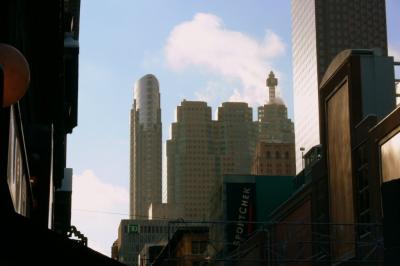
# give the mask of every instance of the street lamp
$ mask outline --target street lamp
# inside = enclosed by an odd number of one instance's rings
[[[300,147],[300,151],[302,152],[302,169],[304,169],[304,154],[305,148],[304,147]]]

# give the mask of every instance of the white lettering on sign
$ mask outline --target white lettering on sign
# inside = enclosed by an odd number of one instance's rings
[[[238,210],[239,212],[237,221],[238,220],[239,221],[236,225],[235,232],[235,236],[234,238],[233,245],[238,246],[239,246],[241,241],[242,241],[244,231],[245,223],[241,223],[240,221],[246,221],[247,219],[248,210],[251,188],[243,188],[242,194],[242,198],[241,203]]]

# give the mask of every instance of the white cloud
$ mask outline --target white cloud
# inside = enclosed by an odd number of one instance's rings
[[[241,101],[246,101],[252,104],[260,104],[266,102],[267,92],[265,86],[265,79],[267,74],[272,68],[271,60],[276,57],[283,55],[285,51],[285,46],[280,37],[271,31],[267,30],[263,41],[259,41],[243,33],[225,28],[220,18],[211,14],[199,13],[190,21],[184,22],[174,27],[169,36],[165,48],[165,53],[167,65],[174,70],[183,70],[189,67],[195,66],[206,69],[210,72],[222,77],[226,80],[231,82],[239,80],[244,88],[231,93],[230,100]]]
[[[72,204],[72,219],[71,223],[88,238],[88,246],[106,255],[110,256],[112,243],[117,239],[118,227],[121,219],[127,219],[128,208],[129,202],[129,194],[126,188],[106,183],[99,179],[92,170],[87,170],[78,175],[74,175],[73,181]]]
[[[225,101],[229,98],[231,91],[225,86],[227,85],[222,82],[214,81],[209,81],[204,89],[200,90],[196,92],[195,93],[196,100],[203,101],[207,102],[210,105],[217,105]]]

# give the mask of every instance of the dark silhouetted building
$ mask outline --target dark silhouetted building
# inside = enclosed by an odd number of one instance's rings
[[[272,176],[250,175],[224,175],[223,182],[219,190],[223,197],[213,197],[211,216],[211,221],[224,221],[227,223],[219,224],[213,224],[210,230],[210,242],[213,243],[214,256],[229,257],[231,253],[240,246],[260,228],[259,224],[264,222],[267,223],[270,214],[276,208],[290,197],[293,192],[293,176]]]
[[[156,266],[173,265],[192,266],[201,265],[208,262],[208,257],[205,255],[207,250],[207,246],[209,242],[208,231],[210,230],[206,227],[189,227],[185,228],[180,228],[174,233],[172,237],[168,243],[162,250],[158,257],[154,261],[152,265]]]
[[[358,225],[356,229],[351,226],[344,226],[330,231],[331,242],[330,249],[330,260],[356,260],[368,255],[371,258],[379,259],[381,254],[373,245],[381,235],[377,226],[364,227],[359,224],[369,223],[377,225],[382,223],[380,202],[381,200],[379,175],[370,175],[376,168],[366,154],[374,154],[378,151],[371,146],[362,146],[367,138],[368,131],[372,125],[388,116],[395,109],[395,90],[393,57],[383,56],[373,50],[345,50],[338,54],[333,60],[327,69],[320,85],[320,109],[322,144],[325,148],[327,171],[326,184],[322,181],[319,185],[323,191],[324,183],[327,189],[325,193],[328,197],[329,223],[336,224]],[[368,243],[371,245],[366,247],[361,243]],[[370,149],[367,153],[364,148]]]
[[[66,167],[67,136],[77,126],[78,108],[78,68],[80,0],[60,0],[45,2],[35,2],[23,0],[6,0],[0,2],[0,79],[0,95],[2,105],[0,109],[0,158],[0,202],[3,246],[0,265],[119,265],[121,264],[85,246],[87,242],[86,237],[70,224],[71,210],[71,185],[72,171]],[[30,72],[29,85],[25,94],[8,105],[3,105],[10,88],[9,79],[16,69],[11,69],[9,64],[17,61],[2,61],[9,55],[4,49],[6,45],[16,48],[26,58]],[[13,81],[22,81],[21,76]],[[75,240],[69,239],[73,235]]]

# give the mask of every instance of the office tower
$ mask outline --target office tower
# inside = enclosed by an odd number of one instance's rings
[[[167,141],[167,170],[168,204],[183,204],[183,219],[203,219],[208,216],[210,192],[214,189],[216,177],[215,136],[215,127],[214,123],[211,119],[211,108],[204,102],[184,100],[177,108],[177,122],[172,123],[171,139]]]
[[[255,175],[277,175],[284,176],[295,175],[295,156],[294,143],[295,141],[293,123],[288,117],[287,112],[287,108],[283,102],[282,99],[276,96],[276,87],[278,84],[278,80],[272,71],[271,71],[268,76],[266,83],[269,93],[269,101],[265,105],[258,108],[258,120],[256,123],[258,131],[258,140],[252,163],[251,173]]]
[[[254,154],[256,141],[256,128],[252,119],[252,109],[247,103],[239,102],[225,102],[218,109],[218,121],[216,121],[218,138],[217,151],[219,164],[217,166],[218,175],[221,176],[225,174],[250,174],[252,158]]]
[[[131,111],[131,146],[130,152],[131,156],[130,161],[130,217],[134,219],[146,219],[148,215],[148,209],[151,203],[161,203],[162,199],[162,171],[161,158],[162,154],[161,135],[162,131],[160,102],[159,83],[157,79],[154,75],[148,74],[136,82],[134,90],[134,98],[133,107]]]
[[[302,1],[292,0],[292,29],[294,104],[296,147],[296,169],[298,173],[302,169],[302,160],[300,150],[301,146],[306,152],[312,147],[320,143],[318,92],[318,86],[327,67],[331,61],[340,51],[350,48],[381,48],[383,55],[387,54],[385,0],[370,0],[366,1],[356,0],[306,0]]]
[[[280,97],[276,97],[276,86],[278,85],[278,81],[275,77],[274,73],[271,71],[269,75],[266,83],[269,91],[269,102],[262,106],[258,108],[258,119],[257,123],[258,131],[258,142],[275,143],[294,143],[294,134],[293,123],[288,117],[287,112],[287,108],[283,101]]]

